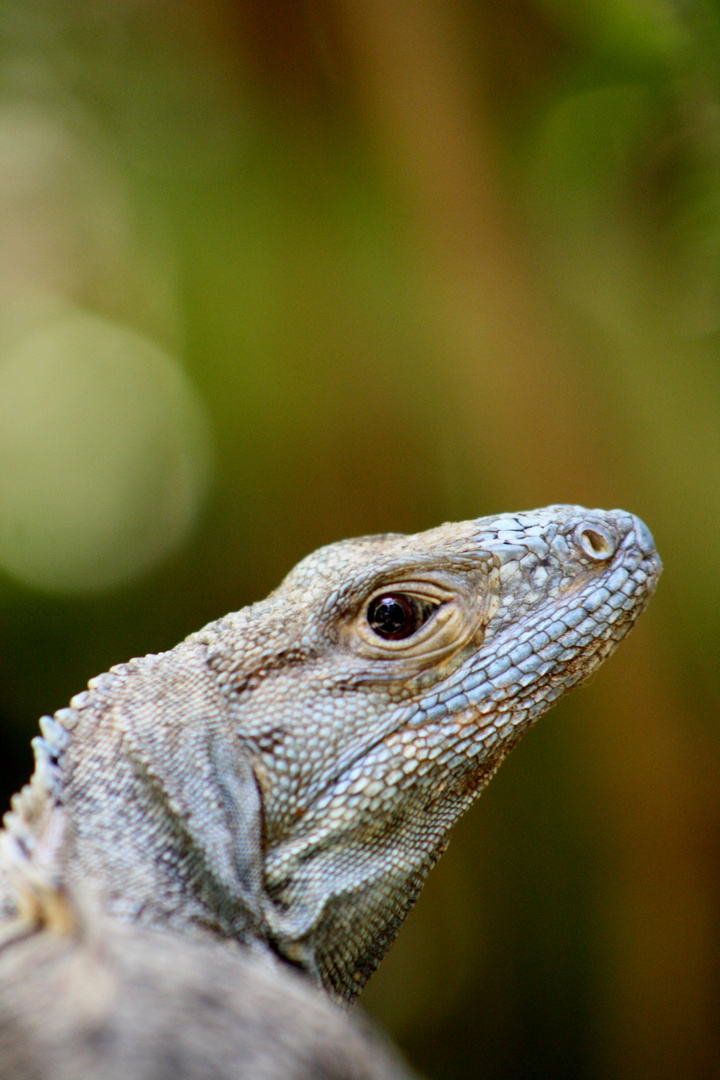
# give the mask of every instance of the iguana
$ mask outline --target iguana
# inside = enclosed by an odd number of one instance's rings
[[[0,1030],[3,990],[18,973],[13,954],[41,929],[71,940],[78,924],[110,927],[107,933],[157,934],[191,948],[212,948],[280,970],[290,965],[337,1002],[352,1002],[388,948],[446,842],[450,828],[481,791],[520,736],[564,692],[588,677],[618,644],[648,602],[662,568],[651,535],[641,520],[625,512],[555,506],[450,524],[416,535],[379,535],[332,544],[305,558],[267,599],[211,623],[168,652],[132,660],[92,680],[67,708],[41,720],[33,779],[11,802],[0,849]]]

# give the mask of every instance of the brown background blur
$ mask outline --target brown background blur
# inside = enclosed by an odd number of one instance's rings
[[[658,596],[619,654],[527,736],[464,822],[363,1000],[429,1078],[680,1079],[720,1077],[718,917],[720,913],[718,654],[720,617],[720,10],[715,0],[368,0],[0,0],[0,776],[3,804],[31,771],[30,739],[38,722],[115,661],[171,646],[208,620],[262,597],[307,551],[337,538],[377,531],[417,531],[444,521],[563,502],[631,509],[649,522],[666,565]]]

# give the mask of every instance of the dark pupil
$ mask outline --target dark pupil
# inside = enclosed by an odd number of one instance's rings
[[[379,597],[372,602],[368,610],[368,621],[371,628],[379,635],[385,638],[398,639],[408,637],[416,631],[423,620],[419,616],[408,598],[401,595]]]

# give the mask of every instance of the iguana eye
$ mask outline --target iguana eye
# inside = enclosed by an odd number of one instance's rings
[[[397,640],[411,637],[427,621],[436,609],[436,605],[407,594],[389,594],[379,596],[372,600],[368,608],[367,617],[368,624],[377,635],[385,639]]]
[[[388,566],[386,582],[379,581],[360,607],[338,624],[339,637],[345,647],[367,659],[380,662],[377,667],[369,668],[367,673],[385,680],[411,670],[425,668],[460,651],[469,640],[481,641],[491,605],[496,594],[488,568],[488,561],[483,561],[476,570],[468,572],[463,562],[460,570],[429,567],[416,576],[400,577],[398,565]]]

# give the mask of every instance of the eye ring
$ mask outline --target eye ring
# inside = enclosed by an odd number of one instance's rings
[[[616,544],[615,540],[608,530],[597,524],[583,523],[575,529],[575,541],[583,553],[593,561],[602,562],[607,561],[615,552]]]
[[[405,593],[386,593],[377,596],[371,600],[367,610],[367,623],[375,635],[386,640],[401,640],[413,636],[428,620],[436,609],[436,605]]]

